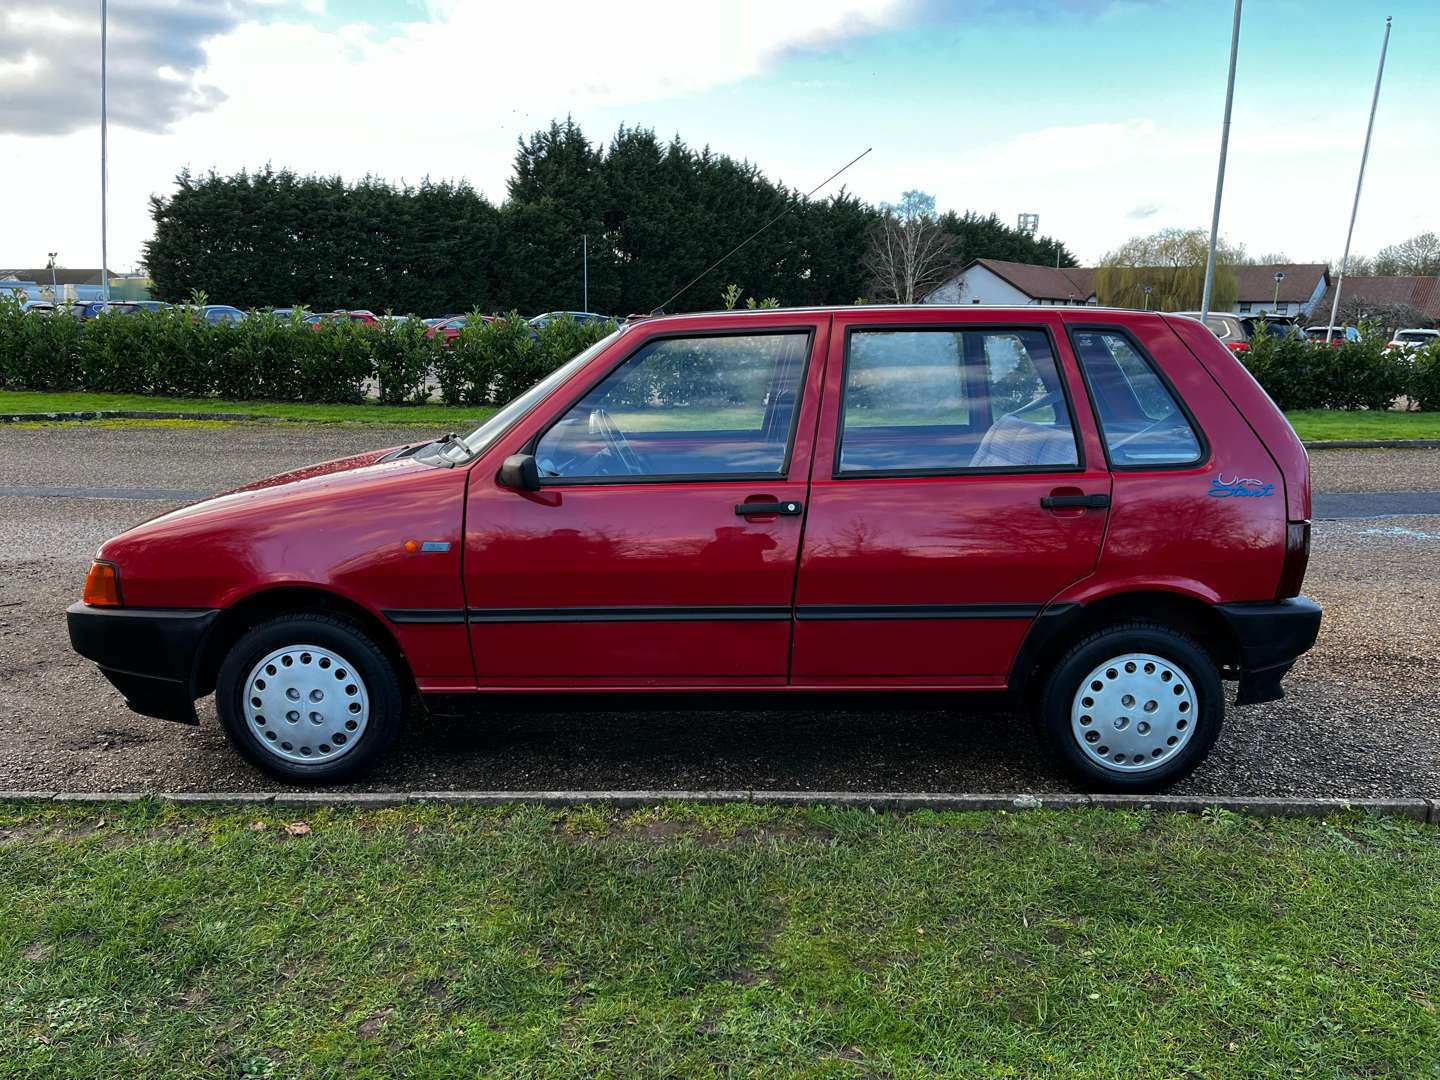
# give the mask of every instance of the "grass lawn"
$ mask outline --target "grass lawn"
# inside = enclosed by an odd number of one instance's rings
[[[1308,441],[1370,439],[1440,439],[1440,412],[1351,412],[1335,410],[1299,410],[1287,413],[1289,420],[1302,439]]]
[[[103,410],[170,411],[189,413],[245,413],[263,417],[300,421],[327,422],[345,421],[394,425],[413,423],[433,428],[449,425],[467,430],[477,426],[497,410],[490,407],[449,407],[441,405],[397,406],[373,404],[313,404],[185,398],[80,392],[52,393],[0,391],[0,413],[74,412]]]
[[[1095,811],[881,815],[848,810],[673,806],[639,812],[414,806],[365,810],[209,809],[146,803],[124,806],[0,805],[0,1077],[541,1076],[1425,1077],[1440,1067],[1440,833],[1420,825],[1352,817],[1323,822]]]

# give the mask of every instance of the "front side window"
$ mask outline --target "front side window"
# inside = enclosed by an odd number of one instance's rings
[[[566,479],[637,478],[732,478],[781,476],[785,471],[798,395],[810,341],[808,331],[664,339],[648,343],[590,391],[541,437],[534,451],[542,478]]]
[[[1075,468],[1079,459],[1068,405],[1047,335],[1037,330],[1020,329],[997,331],[923,330],[919,331],[857,330],[849,336],[838,473],[845,475]]]
[[[1201,458],[1201,444],[1183,409],[1147,359],[1127,337],[1117,331],[1075,330],[1072,339],[1095,405],[1111,463],[1118,467],[1152,467],[1194,464]]]

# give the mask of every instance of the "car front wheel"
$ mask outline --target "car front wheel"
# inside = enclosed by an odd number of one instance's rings
[[[1223,724],[1224,698],[1219,672],[1209,653],[1192,638],[1163,626],[1144,623],[1125,623],[1098,632],[1077,643],[1054,667],[1040,696],[1038,721],[1042,734],[1062,765],[1086,790],[1145,793],[1162,790],[1192,772],[1209,753]]]
[[[224,659],[217,677],[217,710],[228,736],[246,758],[272,777],[292,783],[323,784],[347,780],[368,768],[396,737],[406,698],[394,664],[367,634],[348,620],[320,614],[294,614],[267,620],[244,633]]]

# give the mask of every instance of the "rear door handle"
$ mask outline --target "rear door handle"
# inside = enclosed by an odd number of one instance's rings
[[[792,516],[798,515],[802,512],[803,504],[799,501],[787,501],[780,502],[775,501],[757,502],[746,502],[735,505],[735,513],[740,516],[758,516],[769,515]]]
[[[1112,500],[1108,494],[1090,494],[1088,495],[1059,495],[1041,496],[1040,501],[1041,507],[1047,509],[1102,509],[1109,508]]]

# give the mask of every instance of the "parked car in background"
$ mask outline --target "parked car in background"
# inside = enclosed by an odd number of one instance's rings
[[[562,311],[554,311],[538,315],[528,320],[530,325],[538,329],[559,318],[566,317],[580,323],[605,322],[620,322],[612,317],[586,312]]]
[[[195,699],[214,691],[219,720],[239,752],[286,783],[335,783],[371,767],[396,737],[414,698],[571,692],[581,703],[621,691],[748,695],[768,708],[813,692],[864,694],[889,711],[909,692],[1009,691],[1033,710],[1045,743],[1084,790],[1155,791],[1182,779],[1206,758],[1222,728],[1230,678],[1240,706],[1279,699],[1282,677],[1316,639],[1322,612],[1300,594],[1309,556],[1311,493],[1307,453],[1284,416],[1234,356],[1197,321],[1150,312],[1030,307],[861,306],[672,316],[633,321],[583,351],[472,431],[303,468],[160,515],[102,544],[68,620],[71,640],[142,714],[196,724]]]
[[[1304,332],[1307,339],[1313,342],[1325,343],[1328,335],[1332,346],[1338,345],[1345,342],[1359,342],[1360,336],[1358,328],[1351,326],[1339,326],[1331,327],[1324,325],[1313,325],[1305,328]]]
[[[455,340],[468,323],[471,317],[467,315],[460,315],[448,318],[430,327],[425,334],[427,338],[437,340],[441,346],[447,346]],[[486,323],[496,322],[496,318],[492,316],[480,316],[481,320]]]
[[[1408,351],[1421,349],[1440,341],[1440,330],[1419,328],[1397,330],[1392,339],[1386,346],[1386,350],[1395,350]]]
[[[1251,333],[1240,316],[1221,312],[1210,312],[1205,319],[1205,324],[1217,338],[1228,348],[1235,352],[1243,352],[1248,350]],[[1199,321],[1201,312],[1195,311],[1184,311],[1173,313]]]
[[[338,310],[330,312],[312,314],[306,317],[306,324],[317,325],[326,321],[346,321],[372,326],[378,325],[379,320],[372,311],[363,310]]]
[[[212,325],[239,323],[247,318],[246,312],[233,306],[227,305],[205,305],[201,310],[204,321]]]
[[[288,319],[295,315],[298,312],[303,318],[309,315],[308,309],[291,307],[270,309],[269,314],[277,318]]]
[[[1238,315],[1222,312],[1211,312],[1206,319],[1206,324],[1219,340],[1234,352],[1242,353],[1249,350],[1251,341],[1260,334],[1276,337],[1303,337],[1295,317],[1276,315]],[[1199,311],[1173,313],[1194,319],[1199,320]]]

